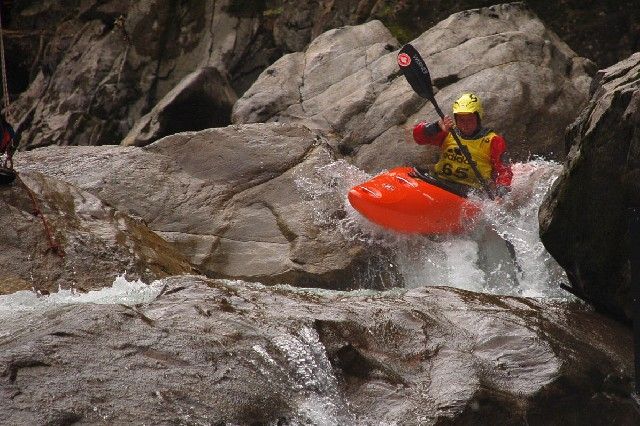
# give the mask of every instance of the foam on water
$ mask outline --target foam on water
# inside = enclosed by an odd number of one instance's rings
[[[71,289],[61,289],[57,292],[49,295],[44,295],[31,291],[20,291],[8,295],[0,296],[0,318],[4,318],[34,311],[41,311],[64,305],[87,303],[100,304],[117,304],[132,305],[150,302],[156,298],[162,289],[161,282],[155,281],[149,285],[139,281],[127,281],[125,277],[121,275],[116,277],[111,287],[106,287],[99,290],[81,293]]]
[[[299,189],[304,193],[314,212],[314,220],[319,226],[335,226],[347,240],[360,242],[382,253],[393,253],[388,259],[380,259],[372,274],[388,273],[391,269],[398,275],[404,287],[415,287],[427,285],[444,285],[489,293],[551,298],[564,298],[569,296],[559,289],[560,282],[567,281],[564,272],[546,250],[540,241],[537,216],[539,207],[545,194],[562,169],[559,163],[540,159],[512,165],[514,176],[511,193],[498,203],[476,199],[482,206],[482,213],[468,234],[432,237],[394,233],[369,222],[350,206],[346,195],[351,187],[373,177],[345,161],[340,160],[319,168],[313,176],[300,177],[297,181]],[[505,240],[511,244],[515,253],[515,263]],[[335,214],[340,208],[343,214]]]

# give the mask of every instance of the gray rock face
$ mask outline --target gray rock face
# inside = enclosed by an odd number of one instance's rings
[[[0,415],[8,424],[101,423],[276,424],[479,424],[636,424],[640,419],[631,400],[633,370],[630,331],[613,322],[579,308],[508,297],[494,297],[445,288],[422,288],[403,293],[364,294],[308,291],[182,276],[163,280],[161,295],[149,304],[129,306],[80,304],[5,316],[0,341]]]
[[[304,127],[274,123],[228,127],[174,135],[140,149],[133,147],[86,147],[49,148],[20,153],[15,159],[20,170],[37,170],[74,184],[94,194],[114,207],[140,218],[153,230],[175,245],[204,273],[214,276],[240,278],[268,283],[284,282],[295,285],[346,288],[357,286],[353,279],[375,256],[358,243],[346,241],[332,223],[315,223],[315,209],[323,208],[327,217],[343,216],[344,194],[329,195],[311,205],[299,179],[312,176],[317,168],[335,161],[334,154],[326,139]]]
[[[346,25],[355,25],[374,19],[380,19],[397,37],[407,40],[414,38],[427,28],[459,11],[488,5],[492,2],[471,0],[440,1],[427,4],[421,0],[405,0],[394,2],[386,0],[360,0],[349,2],[341,2],[333,0],[279,0],[282,12],[274,22],[273,34],[277,45],[282,45],[285,52],[302,51],[309,42],[326,30]],[[640,17],[640,11],[633,0],[620,0],[613,4],[602,2],[590,3],[588,11],[581,2],[560,1],[551,8],[545,0],[529,0],[525,3],[551,28],[581,56],[588,57],[604,68],[632,54],[638,47],[635,36],[638,32],[637,22]]]
[[[35,173],[24,173],[13,185],[0,187],[0,218],[5,225],[0,228],[0,264],[5,265],[0,272],[0,294],[30,289],[50,292],[73,287],[79,290],[99,289],[112,283],[116,275],[126,273],[129,278],[150,280],[193,270],[185,257],[140,222],[106,205],[96,197],[66,183]],[[54,246],[60,249],[52,251],[47,232],[48,227]],[[37,208],[43,215],[33,215]],[[29,190],[36,200],[34,205]],[[44,215],[45,223],[40,220]]]
[[[282,47],[284,51],[291,52],[302,51],[307,47],[308,43],[327,30],[334,28],[362,23],[371,19],[371,13],[376,3],[382,3],[377,0],[359,0],[355,2],[336,2],[332,0],[306,1],[282,0],[282,12],[274,22],[273,34],[275,43]]]
[[[565,128],[575,117],[575,111],[586,103],[593,65],[590,61],[580,58],[520,2],[458,13],[434,26],[413,42],[429,65],[436,89],[438,102],[446,111],[462,91],[474,91],[482,97],[485,107],[485,125],[494,128],[508,139],[511,156],[521,160],[532,154],[544,154],[559,157],[563,155],[561,137]],[[346,151],[354,151],[356,163],[368,171],[376,171],[399,163],[418,162],[424,149],[405,144],[404,127],[409,127],[421,120],[433,121],[437,117],[431,105],[418,97],[399,74],[396,59],[398,43],[380,22],[372,21],[360,26],[331,30],[315,39],[304,52],[287,55],[268,68],[235,105],[232,118],[235,123],[270,121],[287,122],[302,122],[309,126],[337,133],[343,138],[342,145]]]
[[[547,249],[565,269],[571,281],[571,285],[602,308],[618,316],[631,318],[631,303],[628,255],[630,245],[638,242],[629,241],[627,233],[627,206],[640,205],[640,94],[640,54],[635,54],[626,60],[599,72],[593,94],[588,105],[568,130],[567,145],[570,149],[564,171],[547,195],[539,213],[541,239]]]
[[[40,67],[29,87],[12,105],[10,115],[22,130],[22,148],[50,145],[99,145],[120,143],[140,117],[147,113],[188,75],[200,69],[217,68],[224,75],[231,75],[231,83],[221,80],[220,97],[217,102],[223,104],[233,98],[231,84],[246,85],[238,70],[246,70],[244,75],[250,75],[253,67],[264,67],[271,62],[267,51],[255,55],[253,49],[262,50],[257,35],[260,29],[257,17],[233,16],[226,12],[231,1],[170,2],[153,0],[130,2],[113,0],[105,2],[71,2],[62,12],[56,2],[21,2],[14,12],[16,22],[38,27],[38,16],[49,26],[42,29],[55,32],[43,40],[42,57],[35,60]],[[229,124],[227,110],[222,125]],[[203,90],[202,96],[211,95],[211,91]]]
[[[122,145],[144,146],[166,136],[185,131],[193,130],[194,131],[226,125],[233,105],[237,99],[236,95],[231,89],[227,78],[214,68],[203,68],[189,75],[173,89],[147,114],[138,120],[134,127],[124,139]]]

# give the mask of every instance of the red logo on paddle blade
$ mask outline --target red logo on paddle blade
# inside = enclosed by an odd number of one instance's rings
[[[411,59],[409,55],[405,53],[400,53],[397,58],[399,66],[404,67],[409,66],[411,62]]]

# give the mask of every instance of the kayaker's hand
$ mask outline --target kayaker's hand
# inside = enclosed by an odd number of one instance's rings
[[[442,131],[448,132],[453,128],[455,124],[453,119],[449,115],[445,115],[444,119],[438,120],[438,124]]]

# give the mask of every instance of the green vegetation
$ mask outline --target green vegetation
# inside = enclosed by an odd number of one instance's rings
[[[414,31],[400,23],[394,22],[384,22],[383,22],[400,44],[404,44],[416,38],[420,33],[414,30]]]
[[[268,9],[263,12],[263,16],[267,18],[274,18],[282,14],[284,10],[282,6],[274,8]]]

